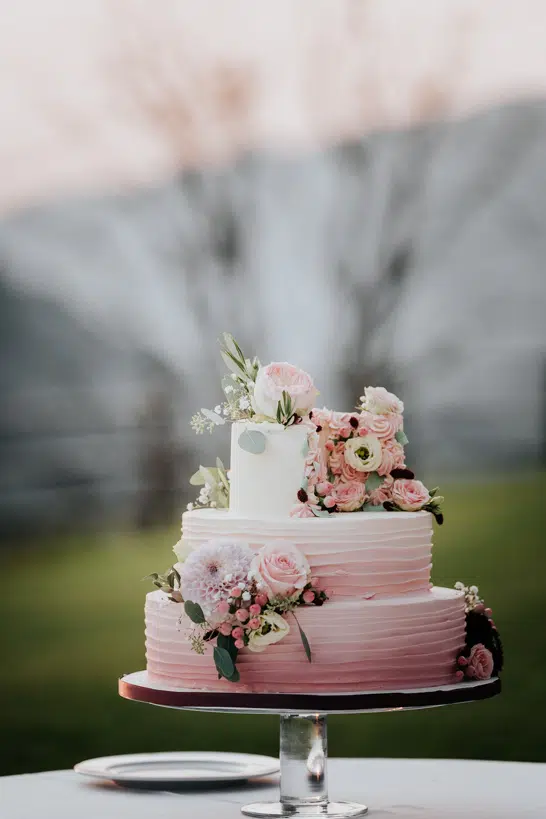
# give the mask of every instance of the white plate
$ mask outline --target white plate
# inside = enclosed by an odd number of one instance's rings
[[[149,783],[156,786],[161,783],[180,784],[235,781],[277,773],[280,769],[279,760],[273,757],[239,753],[203,752],[164,752],[103,757],[84,761],[75,765],[74,770],[81,774],[128,784],[140,784]]]

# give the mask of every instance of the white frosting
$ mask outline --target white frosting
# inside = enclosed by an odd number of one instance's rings
[[[291,510],[297,502],[297,493],[301,485],[304,472],[306,454],[305,449],[308,433],[307,428],[301,425],[287,427],[274,423],[254,423],[246,421],[240,421],[232,424],[231,441],[230,493],[230,512],[237,515],[263,519],[275,519],[289,516]],[[245,430],[259,432],[266,436],[265,449],[260,455],[248,452],[239,445],[239,437]]]

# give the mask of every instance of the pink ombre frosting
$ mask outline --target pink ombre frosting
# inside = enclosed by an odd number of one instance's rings
[[[151,680],[175,687],[220,690],[297,692],[302,691],[354,691],[395,689],[455,683],[456,666],[454,660],[465,641],[464,599],[462,593],[444,589],[434,588],[427,592],[390,599],[359,601],[330,601],[322,607],[305,607],[298,610],[298,619],[308,638],[312,652],[312,663],[307,662],[297,629],[289,614],[290,633],[282,640],[258,655],[244,649],[239,654],[240,683],[235,685],[218,678],[210,649],[203,655],[195,654],[187,637],[192,625],[176,603],[171,603],[161,591],[148,593],[146,605],[146,637],[147,667]]]
[[[324,518],[291,518],[262,521],[235,515],[223,510],[205,509],[183,513],[184,546],[192,548],[211,540],[226,539],[247,543],[255,552],[267,545],[280,540],[294,544],[308,559],[312,575],[320,577],[322,588],[333,588],[336,600],[347,598],[363,599],[365,595],[392,596],[429,589],[432,545],[432,517],[429,513],[379,512],[337,513]]]

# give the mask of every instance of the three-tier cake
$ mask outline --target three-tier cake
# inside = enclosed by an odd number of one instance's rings
[[[430,582],[433,521],[443,522],[438,490],[428,490],[406,466],[402,401],[382,388],[366,388],[354,413],[343,413],[314,408],[317,392],[309,375],[291,365],[277,362],[264,367],[245,357],[232,337],[225,334],[222,354],[231,372],[222,383],[226,400],[213,411],[203,410],[191,420],[197,433],[231,422],[231,463],[229,473],[218,459],[214,467],[200,467],[191,482],[201,486],[199,498],[182,516],[182,537],[175,549],[179,561],[165,575],[150,575],[158,590],[147,594],[145,615],[148,678],[167,687],[262,692],[347,692],[393,690],[443,685],[467,679],[487,679],[502,668],[502,650],[496,629],[476,587],[459,584],[453,589],[432,586]]]

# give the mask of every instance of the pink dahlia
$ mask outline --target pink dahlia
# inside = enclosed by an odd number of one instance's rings
[[[247,544],[226,540],[211,540],[194,549],[183,564],[181,571],[181,591],[184,599],[198,603],[208,618],[218,606],[219,602],[230,596],[231,590],[240,583],[246,583],[254,554]]]

